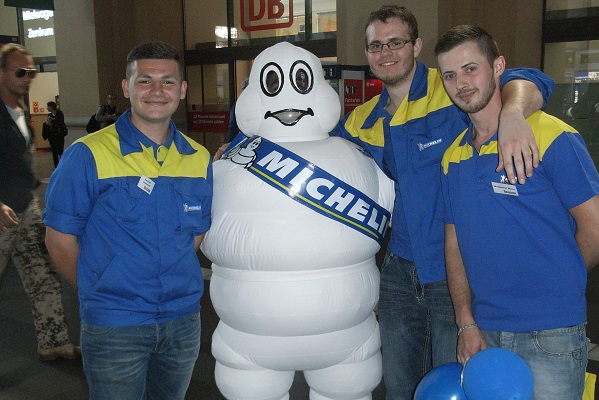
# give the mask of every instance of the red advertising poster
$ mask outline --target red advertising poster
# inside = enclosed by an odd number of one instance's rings
[[[366,79],[365,81],[365,85],[364,102],[366,102],[373,98],[374,96],[378,95],[382,92],[383,84],[382,86],[382,81],[378,79]]]
[[[188,130],[191,132],[207,132],[226,133],[228,129],[230,111],[192,111],[188,113]]]
[[[358,79],[344,79],[343,82],[343,99],[344,115],[351,111],[355,108],[363,103],[363,81]]]

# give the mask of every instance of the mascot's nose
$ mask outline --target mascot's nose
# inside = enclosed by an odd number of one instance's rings
[[[287,126],[292,126],[296,124],[303,117],[307,115],[314,116],[314,112],[310,107],[306,110],[290,109],[286,109],[273,112],[267,111],[264,117],[264,119],[271,117],[276,119],[284,125]]]

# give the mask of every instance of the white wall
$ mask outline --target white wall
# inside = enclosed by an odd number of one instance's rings
[[[46,72],[44,73],[39,73],[34,80],[30,88],[29,97],[29,107],[31,115],[40,114],[47,115],[48,112],[46,108],[47,102],[55,100],[55,96],[59,94],[58,77],[56,72]],[[37,105],[37,112],[35,109]]]
[[[69,134],[66,139],[69,145],[73,140],[86,134],[84,127],[92,113],[96,111],[99,106],[98,102],[99,96],[98,74],[95,31],[94,24],[94,8],[92,0],[54,0],[55,10],[55,28],[56,48],[61,108],[65,114],[65,120],[69,129]]]
[[[2,3],[0,6],[0,35],[11,36],[18,36],[18,27],[16,9],[15,7],[10,7],[4,6],[2,1]]]

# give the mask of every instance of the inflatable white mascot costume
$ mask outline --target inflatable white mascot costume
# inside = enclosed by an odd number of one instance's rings
[[[203,242],[202,251],[213,262],[210,289],[211,300],[221,320],[212,338],[212,352],[217,361],[215,374],[218,387],[227,399],[275,400],[288,399],[295,371],[303,371],[310,390],[310,399],[370,399],[372,391],[381,381],[381,358],[378,325],[373,310],[378,300],[379,274],[375,259],[393,200],[393,185],[367,157],[351,142],[328,135],[340,117],[340,102],[337,94],[324,79],[321,63],[312,53],[288,43],[279,43],[265,50],[255,59],[247,86],[236,103],[236,116],[240,129],[248,137],[214,163],[214,189],[212,225]]]

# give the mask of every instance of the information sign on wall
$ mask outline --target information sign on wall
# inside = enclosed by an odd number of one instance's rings
[[[229,111],[192,111],[188,113],[188,130],[191,132],[206,132],[225,133],[228,131],[229,117]]]
[[[344,91],[343,104],[343,113],[346,114],[354,109],[363,103],[363,80],[353,79],[344,79],[343,82]]]

